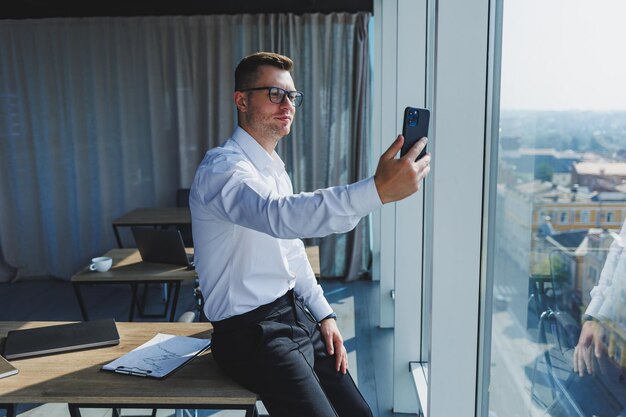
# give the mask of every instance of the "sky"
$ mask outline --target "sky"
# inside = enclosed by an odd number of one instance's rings
[[[502,59],[501,109],[546,110],[593,110],[597,111],[618,110],[626,111],[626,0],[503,0],[504,8]]]

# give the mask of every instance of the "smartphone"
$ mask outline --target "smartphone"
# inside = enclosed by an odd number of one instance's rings
[[[404,143],[402,147],[400,156],[404,156],[415,143],[423,137],[427,137],[428,135],[430,112],[426,109],[410,107],[406,107],[404,112],[402,134],[404,137]],[[426,146],[416,159],[416,161],[424,156],[426,152]]]

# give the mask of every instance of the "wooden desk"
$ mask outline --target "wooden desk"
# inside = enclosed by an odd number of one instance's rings
[[[181,282],[185,280],[195,279],[197,275],[195,270],[190,270],[183,266],[142,262],[139,252],[135,249],[129,248],[125,249],[112,249],[103,255],[113,258],[113,266],[108,272],[95,272],[86,267],[75,275],[71,279],[84,321],[89,318],[80,289],[81,285],[94,284],[129,284],[131,288],[131,301],[128,321],[133,321],[136,306],[143,317],[155,317],[143,313],[143,303],[139,302],[137,294],[137,288],[139,284],[148,284],[152,283],[165,284],[171,284],[173,288],[173,295],[168,291],[164,314],[156,317],[165,317],[170,308],[170,321],[174,321],[177,303],[180,290]],[[193,249],[187,248],[188,253],[193,253]],[[168,306],[172,302],[171,308]]]
[[[112,225],[119,249],[123,247],[118,227],[144,226],[152,226],[156,227],[191,225],[191,216],[189,207],[169,207],[167,208],[138,208],[131,211],[112,221]]]
[[[117,323],[120,345],[10,361],[20,372],[16,375],[0,379],[0,403],[8,410],[7,417],[15,417],[15,404],[34,403],[68,403],[72,417],[80,416],[80,407],[113,408],[180,408],[245,409],[247,417],[255,416],[256,395],[240,386],[223,374],[214,361],[210,352],[205,352],[163,380],[123,375],[100,370],[101,366],[119,357],[153,337],[157,332],[206,338],[210,336],[212,327],[207,323]],[[9,330],[62,323],[56,322],[0,322],[0,337],[4,337]]]

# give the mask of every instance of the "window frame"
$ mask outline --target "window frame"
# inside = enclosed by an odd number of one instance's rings
[[[489,132],[493,129],[491,116],[492,96],[499,82],[494,76],[499,60],[496,50],[494,22],[497,16],[494,0],[451,0],[444,2],[436,0],[374,0],[374,13],[376,29],[375,80],[373,132],[380,133],[372,152],[386,150],[388,138],[398,133],[401,109],[422,97],[425,103],[432,103],[429,150],[432,156],[431,173],[425,184],[426,191],[397,204],[384,206],[377,221],[380,226],[374,238],[378,259],[375,263],[374,276],[381,281],[381,327],[394,327],[393,389],[394,393],[394,412],[418,413],[419,403],[423,408],[423,415],[434,417],[451,415],[478,416],[488,374],[480,366],[491,337],[483,310],[490,308],[482,299],[490,301],[484,271],[488,226],[494,217],[486,192],[495,189],[485,173],[492,169],[494,158]],[[414,71],[405,71],[410,60],[403,51],[408,50],[407,32],[420,25],[415,22],[425,22],[429,30],[413,35],[412,42],[431,46],[426,53],[431,65],[420,66]],[[410,247],[417,256],[409,267],[401,251]],[[421,94],[416,97],[415,78],[426,81]],[[395,293],[395,300],[388,300],[389,292]],[[431,337],[429,341],[420,338],[425,334]],[[406,95],[408,87],[414,99]],[[450,401],[450,393],[454,393],[455,401]],[[463,36],[459,36],[459,28],[463,28]]]
[[[605,222],[608,223],[614,224],[615,222],[615,212],[612,210],[607,210],[605,214],[606,218]]]
[[[488,195],[495,196],[496,184],[489,182],[490,172],[497,172],[497,147],[491,144],[490,133],[493,129],[492,109],[499,110],[499,104],[491,101],[498,91],[499,80],[496,76],[499,64],[494,23],[497,19],[496,8],[489,0],[451,1],[436,1],[435,116],[435,150],[433,154],[433,175],[435,194],[432,207],[426,209],[433,214],[432,257],[432,305],[429,318],[432,332],[429,360],[429,391],[427,416],[434,417],[455,415],[480,416],[488,374],[480,366],[489,351],[484,348],[490,346],[489,317],[484,311],[490,311],[491,290],[485,278],[486,253],[493,253],[487,245],[493,244],[493,240],[485,239],[491,231],[487,228],[495,217],[495,199],[487,200]],[[464,36],[458,36],[460,27]],[[450,401],[451,392],[455,401]]]
[[[581,224],[589,224],[591,221],[591,210],[587,209],[582,209],[580,212],[580,220]]]
[[[420,349],[421,321],[415,327],[415,317],[421,316],[421,304],[422,290],[421,279],[415,279],[416,271],[419,276],[423,268],[422,255],[422,239],[424,196],[422,191],[398,203],[385,205],[375,218],[373,278],[380,281],[380,327],[394,327],[393,376],[393,408],[395,412],[415,413],[418,408],[417,396],[408,363],[422,357]],[[427,43],[428,21],[427,0],[374,0],[375,56],[373,130],[377,135],[374,141],[372,160],[385,151],[401,130],[401,122],[404,106],[432,107],[427,104]],[[407,49],[411,54],[400,54]],[[416,26],[415,21],[425,22]]]

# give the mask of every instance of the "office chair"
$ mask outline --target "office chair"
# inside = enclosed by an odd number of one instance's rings
[[[190,188],[179,188],[176,193],[176,203],[177,207],[189,207],[189,200]],[[192,230],[190,225],[180,225],[179,229],[183,238],[184,243],[186,247],[193,247],[193,243]]]
[[[539,343],[545,343],[543,353],[536,358],[531,375],[531,401],[540,408],[542,414],[528,414],[532,416],[550,416],[555,415],[573,417],[586,417],[578,401],[571,393],[572,384],[578,376],[574,374],[572,364],[573,346],[565,342],[570,339],[568,331],[569,326],[562,326],[570,321],[562,315],[566,314],[548,309],[541,316],[539,322]]]
[[[541,409],[540,416],[558,416],[577,417],[617,415],[623,407],[610,388],[610,381],[618,379],[613,375],[609,376],[596,373],[582,377],[573,372],[573,354],[581,332],[580,315],[581,302],[577,293],[572,287],[570,278],[575,276],[575,271],[572,254],[555,250],[550,256],[552,282],[548,293],[546,310],[541,314],[538,325],[538,342],[543,351],[535,360],[531,375],[531,401]],[[538,414],[530,413],[533,417]]]
[[[195,278],[195,284],[193,289],[193,293],[194,303],[193,309],[185,311],[184,313],[180,315],[177,321],[189,323],[198,321],[203,322],[208,322],[208,320],[204,314],[203,309],[204,300],[199,286],[199,282],[198,278]]]

